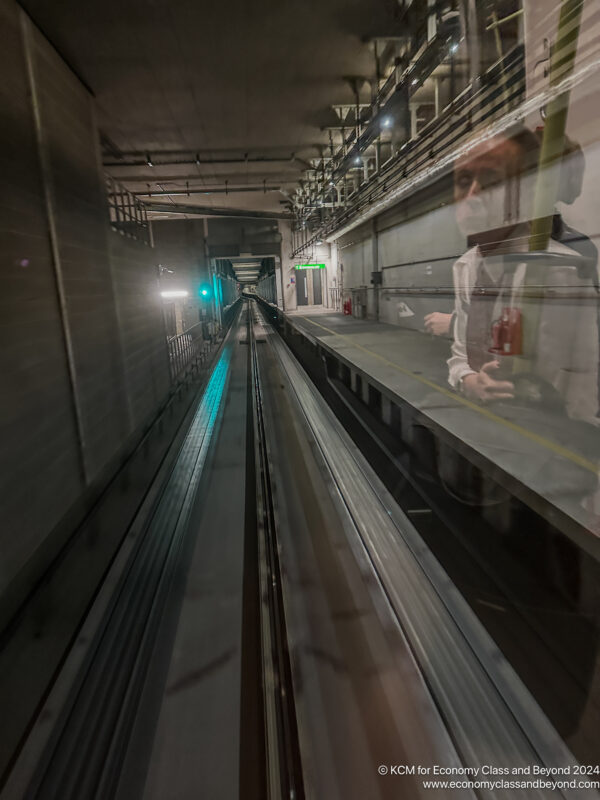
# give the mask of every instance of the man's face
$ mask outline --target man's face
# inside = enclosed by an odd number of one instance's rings
[[[466,155],[456,162],[454,174],[454,194],[457,222],[462,232],[467,235],[504,227],[518,218],[518,188],[514,179],[518,177],[520,164],[520,148],[515,142],[499,137],[495,137],[488,141],[477,145]]]

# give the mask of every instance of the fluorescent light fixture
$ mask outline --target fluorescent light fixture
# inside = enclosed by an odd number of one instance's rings
[[[186,297],[189,295],[188,291],[182,290],[169,290],[160,292],[163,298],[179,298]]]

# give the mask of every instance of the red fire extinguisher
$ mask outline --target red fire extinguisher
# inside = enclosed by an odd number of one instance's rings
[[[350,298],[346,300],[345,300],[343,304],[343,314],[346,315],[351,315],[352,313],[352,302]]]
[[[512,307],[503,307],[500,318],[494,321],[491,328],[492,338],[492,345],[489,352],[499,355],[522,355],[522,317],[520,309]]]

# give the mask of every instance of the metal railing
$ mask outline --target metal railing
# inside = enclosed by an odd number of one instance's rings
[[[342,289],[338,287],[329,287],[330,301],[330,305],[333,310],[338,311],[342,311]]]
[[[204,364],[212,348],[212,338],[206,339],[204,323],[200,322],[181,334],[171,337],[167,339],[171,380],[174,381],[182,375],[186,368]]]
[[[145,205],[122,185],[109,175],[105,175],[105,180],[109,212],[110,225],[113,229],[121,234],[134,239],[152,247],[153,245],[151,225],[148,219]]]

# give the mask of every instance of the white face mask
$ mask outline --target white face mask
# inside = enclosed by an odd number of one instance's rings
[[[457,224],[462,234],[467,237],[488,229],[487,222],[487,211],[483,202],[479,196],[472,196],[464,199],[458,202],[455,207],[455,211]]]
[[[505,186],[498,186],[476,195],[468,197],[456,203],[455,210],[457,224],[463,235],[467,236],[502,227],[507,224],[505,205]]]

